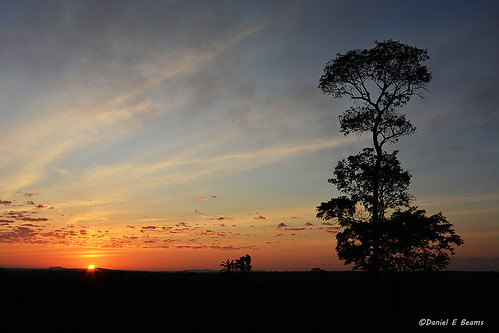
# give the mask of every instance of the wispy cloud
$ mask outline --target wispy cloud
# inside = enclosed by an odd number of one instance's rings
[[[130,135],[130,129],[137,131],[157,116],[158,112],[162,114],[186,104],[195,97],[185,93],[180,96],[172,95],[161,103],[150,102],[151,90],[171,87],[173,82],[202,68],[212,59],[245,38],[259,30],[258,26],[233,31],[225,41],[199,48],[194,48],[183,46],[157,52],[152,60],[140,64],[140,60],[132,65],[128,61],[114,58],[101,58],[90,65],[83,54],[70,54],[80,58],[70,72],[83,71],[70,77],[64,72],[57,72],[60,84],[52,85],[57,91],[47,91],[55,97],[51,100],[37,102],[37,111],[27,120],[4,129],[4,141],[11,144],[0,146],[0,155],[9,156],[8,161],[3,158],[0,167],[3,177],[0,177],[0,188],[10,191],[31,186],[47,177],[53,165],[75,154],[86,154],[85,149],[95,151],[100,146],[107,146]],[[84,75],[89,65],[95,73],[109,74],[105,79],[97,80],[95,76]],[[130,74],[124,82],[123,75]],[[29,114],[34,112],[30,110],[24,111]]]
[[[214,177],[218,175],[235,174],[259,167],[305,154],[335,147],[346,140],[333,141],[329,140],[315,141],[310,142],[290,143],[250,150],[246,152],[240,152],[226,153],[214,152],[218,156],[209,156],[202,158],[196,155],[197,148],[193,148],[193,153],[183,152],[173,156],[168,156],[162,160],[150,162],[132,161],[121,164],[98,166],[78,177],[84,179],[84,183],[106,185],[109,189],[125,181],[129,184],[134,184],[133,188],[146,188],[190,182],[201,178]],[[197,200],[206,200],[205,196],[198,196]]]

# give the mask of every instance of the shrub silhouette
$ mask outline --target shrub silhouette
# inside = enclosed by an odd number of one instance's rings
[[[229,273],[235,270],[236,266],[236,264],[234,260],[230,260],[228,258],[227,260],[221,263],[220,266],[223,268],[219,271],[222,272]]]
[[[223,268],[219,271],[222,272],[229,273],[235,271],[243,272],[247,272],[251,271],[252,267],[251,262],[251,256],[248,254],[244,255],[246,256],[241,256],[239,259],[233,260],[228,259],[219,265]]]
[[[252,267],[251,262],[251,256],[248,254],[244,255],[246,256],[241,256],[240,258],[236,260],[236,267],[242,272],[247,272],[251,271]]]

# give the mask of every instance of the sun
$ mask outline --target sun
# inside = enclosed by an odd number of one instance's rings
[[[86,268],[89,270],[94,270],[95,268],[95,266],[94,265],[90,265]]]

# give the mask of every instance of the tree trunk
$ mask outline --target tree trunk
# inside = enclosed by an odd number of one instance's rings
[[[379,216],[380,218],[379,209],[379,187],[381,168],[382,152],[382,148],[378,140],[378,128],[381,121],[381,117],[382,113],[380,110],[377,110],[377,115],[373,129],[373,142],[376,153],[376,160],[374,168],[373,191],[372,213],[373,233],[372,237],[373,251],[373,257],[374,271],[377,272],[380,270],[379,246],[378,241],[379,241],[378,232]]]

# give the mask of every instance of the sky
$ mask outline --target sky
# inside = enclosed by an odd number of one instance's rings
[[[158,270],[220,269],[220,262],[250,253],[255,270],[309,270],[315,267],[330,270],[350,270],[335,254],[337,226],[314,218],[318,204],[340,194],[328,181],[337,162],[370,145],[368,136],[344,135],[338,131],[338,116],[352,104],[346,99],[336,100],[317,89],[326,62],[347,50],[373,48],[374,42],[390,39],[428,50],[427,65],[433,77],[424,99],[415,98],[402,110],[418,130],[389,148],[398,150],[402,166],[412,174],[410,193],[417,198],[413,204],[433,215],[441,211],[464,241],[448,269],[499,270],[499,94],[499,42],[497,38],[499,5],[496,1],[86,1],[1,1],[0,6],[0,267],[85,267],[90,264],[111,269]]]

